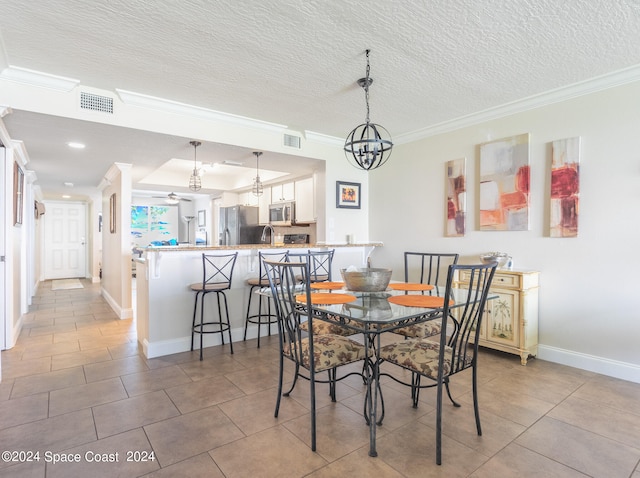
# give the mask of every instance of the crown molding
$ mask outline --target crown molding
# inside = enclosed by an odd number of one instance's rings
[[[0,146],[4,146],[9,149],[12,140],[6,127],[2,119],[6,115],[12,113],[12,111],[10,107],[0,105]]]
[[[344,138],[340,138],[319,133],[305,130],[304,134],[306,139],[309,141],[336,146],[344,146]]]
[[[79,80],[45,73],[9,65],[0,72],[0,78],[6,80],[55,90],[59,91],[68,92],[72,90],[80,84]]]
[[[276,132],[280,133],[287,129],[287,126],[283,125],[249,118],[199,107],[161,98],[146,95],[116,88],[116,92],[124,104],[194,117],[226,123],[230,123],[272,132]]]
[[[640,64],[635,66],[552,90],[461,117],[397,136],[393,141],[397,144],[405,144],[440,134],[446,133],[485,122],[553,104],[630,83],[640,81]]]

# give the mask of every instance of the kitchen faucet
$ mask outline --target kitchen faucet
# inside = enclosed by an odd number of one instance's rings
[[[261,237],[261,242],[264,242],[266,239],[266,234],[268,228],[270,231],[270,245],[274,245],[275,236],[275,232],[273,228],[270,224],[268,224],[264,226]]]

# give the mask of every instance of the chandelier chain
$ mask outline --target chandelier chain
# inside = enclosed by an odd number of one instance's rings
[[[367,58],[366,75],[364,84],[366,107],[366,123],[370,123],[370,117],[369,96],[369,85],[371,84],[370,75],[370,69],[369,54],[370,50],[366,50],[366,60]]]

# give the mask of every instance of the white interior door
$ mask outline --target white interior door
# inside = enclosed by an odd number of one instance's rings
[[[45,202],[46,211],[44,215],[44,267],[45,279],[54,279],[86,277],[87,246],[86,241],[87,236],[86,223],[87,209],[85,203],[61,202]]]

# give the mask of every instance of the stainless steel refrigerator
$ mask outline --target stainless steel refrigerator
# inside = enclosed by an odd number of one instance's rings
[[[250,206],[239,206],[223,207],[220,208],[219,226],[219,245],[259,244],[263,227],[258,225],[259,218],[258,213],[258,207]]]

